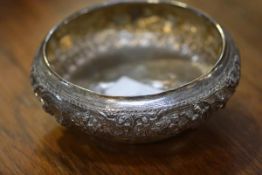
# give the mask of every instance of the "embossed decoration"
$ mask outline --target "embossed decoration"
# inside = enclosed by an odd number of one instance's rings
[[[123,2],[114,2],[105,10],[106,5],[88,9],[77,13],[67,19],[51,32],[41,46],[33,64],[31,74],[32,85],[36,95],[42,103],[45,111],[54,116],[59,123],[66,127],[75,127],[92,136],[112,141],[135,143],[142,143],[156,141],[168,138],[190,128],[194,128],[210,117],[212,113],[225,107],[226,103],[233,94],[240,80],[240,57],[234,43],[228,33],[224,32],[220,26],[208,17],[199,15],[201,12],[183,6],[179,3],[167,1],[159,1],[158,7],[144,0],[135,3],[131,0]],[[163,86],[165,93],[149,96],[129,98],[104,96],[72,82],[72,73],[80,69],[82,65],[93,61],[96,55],[111,53],[115,50],[127,48],[148,48],[154,50],[168,51],[173,54],[179,54],[185,57],[191,56],[189,64],[202,68],[205,62],[211,62],[213,66],[196,78],[189,81],[183,73],[185,82],[178,82],[171,76],[166,86]],[[137,49],[136,56],[140,58],[143,50]],[[152,70],[154,76],[162,78],[157,71]],[[175,14],[173,7],[179,9]],[[194,23],[184,22],[192,19]],[[129,13],[125,11],[134,12],[135,8],[137,13]],[[95,12],[89,15],[90,11]],[[96,69],[97,72],[103,69]],[[191,19],[182,19],[186,17]]]

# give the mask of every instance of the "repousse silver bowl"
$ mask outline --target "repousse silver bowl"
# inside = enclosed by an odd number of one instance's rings
[[[77,12],[64,20],[50,31],[41,45],[32,67],[31,75],[34,92],[40,99],[45,110],[56,117],[57,121],[67,127],[76,127],[93,137],[113,141],[133,143],[142,143],[156,141],[168,138],[188,129],[196,126],[209,117],[211,113],[224,107],[226,103],[235,90],[240,78],[240,60],[239,53],[228,33],[216,22],[201,12],[183,3],[165,0],[157,1],[141,1],[130,0],[126,1],[118,1],[102,4],[84,9]],[[127,76],[149,86],[160,88],[161,92],[156,94],[135,96],[111,96],[105,95],[106,89],[113,84],[122,76]]]

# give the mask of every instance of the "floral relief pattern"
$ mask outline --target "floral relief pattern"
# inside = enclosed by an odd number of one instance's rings
[[[44,88],[39,80],[32,76],[32,82],[35,94],[39,97],[45,111],[55,116],[58,122],[67,127],[73,126],[81,129],[88,134],[99,137],[103,137],[108,136],[108,139],[112,139],[120,141],[138,142],[142,142],[146,136],[148,142],[148,140],[157,138],[164,139],[181,132],[186,129],[195,127],[208,118],[213,111],[223,108],[230,97],[234,92],[234,90],[238,83],[240,78],[240,64],[238,55],[236,55],[233,61],[233,65],[225,79],[220,82],[221,86],[216,92],[205,98],[194,103],[184,104],[184,106],[158,110],[133,111],[129,112],[124,111],[94,111],[90,109],[84,109],[81,107],[72,104],[59,98],[54,94]]]

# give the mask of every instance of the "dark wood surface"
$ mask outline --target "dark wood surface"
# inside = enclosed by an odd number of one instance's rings
[[[33,95],[29,81],[29,73],[33,57],[39,44],[52,25],[74,11],[95,2],[86,0],[0,0],[0,174],[129,174],[188,174],[233,175],[237,174],[250,175],[262,175],[262,56],[262,0],[185,0],[189,3],[204,10],[220,22],[234,37],[240,49],[242,56],[242,79],[239,87],[225,110],[217,113],[205,124],[193,132],[188,132],[178,137],[160,143],[136,146],[101,144],[96,144],[83,135],[69,131],[59,126],[53,118],[43,112],[39,103]]]

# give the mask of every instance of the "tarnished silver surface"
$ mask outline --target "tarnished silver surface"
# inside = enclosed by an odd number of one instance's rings
[[[67,127],[77,127],[92,136],[113,141],[136,143],[142,143],[156,141],[171,137],[185,130],[196,126],[209,117],[211,113],[223,107],[234,92],[240,78],[240,59],[239,54],[230,36],[225,32],[221,26],[199,11],[180,2],[163,0],[159,1],[143,1],[127,0],[102,4],[79,11],[67,18],[51,30],[43,42],[33,63],[31,75],[34,92],[40,99],[43,104],[43,108],[49,113],[55,116],[58,122]],[[157,85],[163,92],[159,94],[133,97],[118,97],[102,95],[108,84],[112,84],[122,75],[130,77],[151,86]]]

